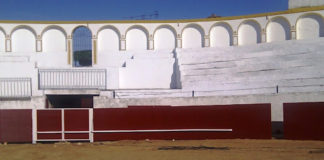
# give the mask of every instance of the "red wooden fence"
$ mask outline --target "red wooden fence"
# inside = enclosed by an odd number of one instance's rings
[[[131,106],[127,108],[78,109],[41,109],[33,111],[31,110],[0,110],[0,142],[21,142],[44,141],[92,141],[119,140],[130,139],[134,140],[147,139],[222,139],[237,138],[260,139],[267,139],[271,138],[271,109],[270,104],[249,104],[247,105],[229,105],[207,106],[180,106],[176,107],[166,106]],[[33,124],[36,125],[33,132]]]
[[[284,135],[285,139],[300,140],[324,140],[324,103],[285,103],[284,106]]]
[[[89,118],[89,109],[56,109],[52,110],[37,110],[37,141],[61,141],[65,140],[70,141],[80,141],[84,140],[88,141],[90,140],[89,133],[90,135]]]
[[[32,110],[24,109],[12,109],[8,110],[0,110],[0,142],[32,142]]]
[[[162,106],[158,107],[148,106],[141,106],[125,108],[118,108],[94,109],[93,121],[94,125],[94,140],[97,141],[113,140],[134,139],[208,139],[231,138],[270,139],[271,137],[271,109],[270,104],[255,104],[251,105],[234,105],[212,106],[196,106],[170,107]]]

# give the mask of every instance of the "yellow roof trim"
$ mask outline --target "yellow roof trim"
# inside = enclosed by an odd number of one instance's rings
[[[239,16],[224,17],[214,18],[209,18],[193,19],[189,19],[169,20],[103,20],[75,21],[35,21],[15,20],[0,20],[0,23],[10,23],[29,24],[88,24],[109,23],[180,23],[193,22],[214,21],[234,20],[239,19],[250,18],[254,18],[266,16],[271,16],[285,14],[289,14],[303,12],[316,11],[320,10],[324,10],[324,6],[315,6],[317,7],[312,7],[298,8],[282,11],[263,13],[255,14]]]

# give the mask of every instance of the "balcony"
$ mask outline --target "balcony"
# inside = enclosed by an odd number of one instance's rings
[[[44,90],[49,90],[62,89],[60,90],[69,89],[91,89],[102,90],[106,89],[106,70],[104,69],[39,69],[38,75],[39,81],[39,89]]]
[[[32,87],[31,78],[0,78],[0,99],[4,100],[9,99],[21,99],[30,98],[32,95]]]

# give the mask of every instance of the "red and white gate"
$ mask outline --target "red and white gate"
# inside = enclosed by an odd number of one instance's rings
[[[34,125],[34,142],[41,141],[88,141],[93,142],[92,127],[92,115],[93,109],[81,109],[43,109],[34,111],[35,116]]]

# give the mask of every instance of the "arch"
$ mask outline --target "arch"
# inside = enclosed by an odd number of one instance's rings
[[[88,27],[84,26],[79,26],[75,28],[72,33],[73,55],[73,66],[76,67],[81,67],[92,66],[92,33],[90,29]]]
[[[5,46],[6,42],[5,44],[6,39],[6,37],[5,39],[6,34],[3,28],[1,26],[0,28],[0,52],[5,52]]]
[[[243,21],[238,27],[238,45],[247,45],[261,43],[261,25],[255,20],[250,19]]]
[[[278,17],[271,18],[268,22],[266,26],[266,41],[269,42],[279,41],[290,40],[291,38],[291,30],[290,26],[291,26],[290,22],[285,17],[281,16],[276,16]]]
[[[182,30],[182,48],[202,48],[204,45],[204,37],[205,33],[204,28],[197,24],[187,24]]]
[[[231,25],[226,22],[218,22],[214,24],[213,24],[210,29],[209,31],[210,39],[210,46],[213,47],[220,47],[229,46],[233,45],[233,30],[231,26]]]
[[[100,28],[97,33],[98,41],[98,51],[99,53],[106,52],[115,51],[119,51],[120,49],[120,32],[115,26],[109,25],[107,25]]]
[[[50,25],[43,30],[41,34],[42,40],[43,52],[65,52],[67,48],[66,45],[67,34],[65,30],[61,27],[56,25]]]
[[[12,46],[12,51],[15,52],[35,52],[36,50],[36,35],[37,35],[34,29],[29,26],[25,25],[19,25],[12,30],[10,36],[11,34]]]
[[[149,33],[147,29],[144,27],[140,25],[136,25],[129,27],[126,31],[126,50],[147,50],[149,45],[147,44],[149,43],[148,40]]]
[[[177,35],[176,31],[172,26],[167,24],[164,24],[159,26],[154,30],[153,34],[154,40],[154,49],[157,50],[170,50],[170,51],[176,48],[176,35]]]
[[[306,13],[308,14],[304,14],[299,17],[298,18],[296,22],[296,38],[299,39],[312,39],[320,37],[324,37],[324,27],[323,16],[319,14],[315,13]]]

